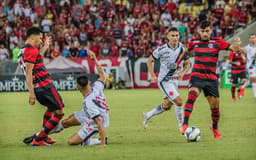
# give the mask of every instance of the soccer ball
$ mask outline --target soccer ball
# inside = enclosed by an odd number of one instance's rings
[[[199,128],[198,128],[194,126],[190,127],[189,127],[185,130],[185,134],[184,135],[187,141],[190,142],[198,142],[200,139],[201,134]]]

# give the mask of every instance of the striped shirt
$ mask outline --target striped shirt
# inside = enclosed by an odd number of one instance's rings
[[[213,37],[211,37],[211,39],[207,41],[202,40],[199,38],[190,40],[188,45],[188,49],[189,51],[193,50],[194,52],[194,58],[195,62],[192,69],[191,78],[195,77],[204,80],[215,80],[217,79],[216,72],[216,66],[218,58],[219,52],[221,50],[228,49],[230,45],[229,43],[221,39]]]
[[[43,57],[39,54],[39,50],[36,47],[29,44],[25,44],[25,45],[20,51],[18,56],[19,60],[19,64],[24,74],[26,75],[25,70],[25,62],[34,64],[34,67],[32,71],[33,76],[33,80],[34,88],[38,88],[47,86],[49,87],[53,85],[52,82],[52,80],[48,72],[47,71],[43,62]]]
[[[236,65],[232,64],[231,70],[231,74],[235,74],[243,72],[247,71],[246,70],[246,59],[243,59],[243,58],[240,52],[233,52],[231,51],[229,56],[229,60],[231,60],[233,62],[240,62],[240,65]]]

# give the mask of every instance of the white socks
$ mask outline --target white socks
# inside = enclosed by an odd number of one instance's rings
[[[165,111],[163,108],[162,104],[159,105],[150,111],[146,113],[147,118],[150,119],[152,116],[160,114]]]
[[[49,133],[50,134],[57,133],[63,130],[64,128],[61,122],[61,121],[55,126],[56,127],[52,129]]]
[[[84,142],[83,141],[81,145],[83,146],[87,146],[98,145],[102,142],[98,139],[96,138],[90,138]]]
[[[176,117],[180,128],[182,126],[183,122],[183,107],[181,106],[176,106],[175,109]]]
[[[252,88],[254,95],[255,98],[256,96],[256,83],[252,83]]]
[[[250,83],[250,81],[246,81],[242,86],[243,89],[247,87]]]

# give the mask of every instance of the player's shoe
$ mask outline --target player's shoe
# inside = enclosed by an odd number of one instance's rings
[[[149,118],[148,118],[146,113],[143,112],[142,114],[143,120],[142,124],[144,129],[146,129],[148,126]]]
[[[56,140],[49,138],[51,137],[46,137],[44,140],[45,142],[49,144],[53,144],[56,143]]]
[[[214,138],[218,139],[222,138],[221,133],[220,135],[219,129],[213,129],[211,124],[210,128],[212,131],[214,135]]]
[[[30,144],[33,140],[33,139],[36,135],[35,133],[34,135],[27,137],[23,139],[23,143],[28,144]]]
[[[32,142],[32,146],[50,146],[50,144],[46,143],[44,140],[38,141],[35,140],[35,137]]]
[[[244,96],[245,94],[245,90],[244,87],[243,89],[241,85],[239,88],[241,96]]]
[[[231,98],[233,99],[231,100],[236,101],[236,98],[234,97]]]
[[[187,124],[183,124],[181,129],[181,133],[183,136],[185,132],[188,127],[188,125]]]

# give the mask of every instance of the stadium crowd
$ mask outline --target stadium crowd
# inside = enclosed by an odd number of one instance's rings
[[[236,0],[142,0],[39,0],[3,0],[0,6],[1,18],[4,22],[0,32],[0,61],[13,58],[17,62],[17,56],[20,47],[24,44],[26,37],[26,30],[33,26],[39,26],[46,35],[50,35],[53,39],[53,43],[50,48],[43,56],[47,58],[54,58],[60,55],[73,58],[86,57],[86,46],[95,52],[97,57],[111,57],[126,56],[133,58],[149,56],[154,49],[165,42],[165,31],[169,26],[177,27],[180,31],[182,43],[186,46],[189,39],[198,36],[197,27],[200,21],[207,19],[211,21],[213,25],[213,36],[217,36],[222,37],[233,34],[235,29],[240,27],[244,27],[256,17],[256,0],[244,0],[242,1]]]

